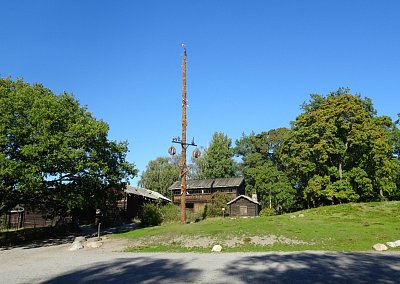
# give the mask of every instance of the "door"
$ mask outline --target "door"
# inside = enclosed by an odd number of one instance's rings
[[[247,206],[240,206],[240,216],[247,216],[248,212],[247,214]]]

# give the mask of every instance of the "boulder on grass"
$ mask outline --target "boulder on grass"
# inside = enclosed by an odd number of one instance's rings
[[[221,252],[222,250],[222,246],[220,245],[214,245],[212,249],[212,252]]]
[[[377,245],[376,243],[373,247],[374,250],[379,251],[384,251],[388,250],[388,247],[386,245],[379,243]]]
[[[393,242],[389,242],[385,243],[390,247],[392,248],[399,247],[400,247],[400,240],[398,240]]]

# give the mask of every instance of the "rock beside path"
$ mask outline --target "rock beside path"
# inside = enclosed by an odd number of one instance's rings
[[[84,247],[82,243],[84,242],[82,241],[86,241],[86,239],[82,240],[83,239],[78,239],[80,240],[75,240],[72,244],[70,248],[67,250],[71,251],[75,251],[81,249],[85,248]]]
[[[388,250],[388,247],[386,245],[379,243],[377,245],[376,243],[373,247],[374,250],[379,251],[384,251]]]
[[[97,238],[88,240],[84,237],[76,237],[74,240],[74,241],[69,249],[69,251],[74,251],[79,250],[85,248],[98,248],[102,246],[103,244],[103,242]]]
[[[90,248],[98,248],[102,246],[103,244],[103,242],[99,241],[88,241],[85,246],[85,247]]]
[[[400,247],[400,240],[398,240],[393,242],[389,242],[385,243],[388,244],[386,245],[392,248],[399,247]]]
[[[222,250],[222,246],[220,245],[214,245],[212,249],[212,252],[221,252]]]

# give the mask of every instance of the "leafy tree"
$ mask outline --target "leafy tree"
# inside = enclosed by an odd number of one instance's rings
[[[377,117],[371,101],[367,98],[363,99],[358,95],[347,94],[348,89],[341,89],[326,96],[311,95],[310,103],[303,104],[303,111],[292,124],[292,129],[282,148],[281,160],[308,204],[313,203],[314,205],[353,201],[370,201],[389,196],[396,192],[396,186],[394,181],[396,162],[392,155],[393,151],[390,128],[393,124],[389,117]]]
[[[13,81],[9,79],[0,79],[0,210],[4,212],[12,208],[18,204],[22,204],[29,209],[35,208],[54,216],[67,216],[76,210],[94,206],[103,208],[110,199],[115,198],[121,190],[121,184],[137,173],[134,166],[126,161],[127,143],[107,140],[108,126],[105,122],[97,120],[69,94],[64,93],[57,96],[39,84],[28,85],[21,80]]]
[[[146,226],[156,226],[160,225],[163,221],[163,217],[161,209],[156,205],[151,203],[147,203],[143,204],[141,220],[142,224]]]
[[[263,207],[278,209],[280,211],[288,211],[295,206],[296,200],[296,192],[291,185],[285,173],[279,170],[271,161],[264,162],[264,164],[245,169],[245,174],[249,182],[248,182],[246,190],[249,194],[256,192],[259,201]]]
[[[205,206],[204,211],[204,215],[207,217],[218,217],[222,215],[222,208],[224,208],[226,213],[227,211],[227,203],[231,200],[230,196],[226,193],[222,192],[214,192],[211,196],[210,200],[211,204]]]
[[[175,156],[171,158],[167,157],[159,157],[149,162],[145,171],[141,175],[138,185],[145,188],[158,192],[166,196],[170,197],[171,193],[168,189],[174,182],[180,179],[179,156]]]
[[[237,166],[233,158],[234,156],[234,152],[232,146],[232,142],[230,138],[226,135],[220,132],[215,132],[210,143],[208,148],[204,152],[202,158],[198,159],[197,163],[198,169],[198,178],[219,178],[232,177],[236,175],[237,171]]]
[[[264,207],[273,208],[277,208],[282,211],[287,211],[294,207],[296,202],[296,192],[293,188],[286,174],[280,169],[279,158],[281,146],[290,129],[280,128],[257,134],[252,133],[248,136],[243,134],[241,138],[236,141],[236,146],[235,150],[236,154],[242,158],[241,168],[246,180],[246,190],[247,194],[257,193],[258,199]]]
[[[272,161],[274,165],[279,166],[280,164],[280,153],[282,145],[290,130],[286,128],[280,128],[276,129],[272,129],[266,132],[262,132],[259,134],[252,133],[247,137],[244,133],[239,140],[236,140],[235,154],[242,158],[242,166],[246,168],[262,164],[266,161]]]
[[[398,118],[393,125],[391,129],[392,137],[394,148],[394,157],[396,157],[398,162],[397,164],[396,171],[397,172],[396,177],[396,181],[397,189],[399,189],[396,193],[391,196],[392,198],[398,200],[400,199],[400,131],[397,127],[400,123],[400,114],[399,112],[398,117]]]

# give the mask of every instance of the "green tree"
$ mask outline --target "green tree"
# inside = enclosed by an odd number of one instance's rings
[[[400,124],[400,114],[399,112],[398,117],[398,118],[393,125],[391,129],[393,145],[394,145],[394,157],[397,158],[396,182],[397,188],[398,189],[396,193],[392,195],[392,199],[394,199],[399,200],[400,198],[400,131],[398,127],[396,126]]]
[[[211,204],[205,206],[204,211],[204,215],[207,217],[217,217],[222,216],[223,213],[222,208],[224,208],[224,212],[228,212],[227,209],[228,209],[227,204],[231,199],[229,195],[227,193],[221,192],[215,192],[211,195],[210,200]]]
[[[198,169],[198,178],[221,178],[232,177],[236,175],[237,171],[237,165],[233,158],[234,156],[234,152],[232,146],[232,142],[230,138],[226,135],[220,132],[215,132],[210,143],[208,148],[204,152],[202,158],[198,159],[197,163]]]
[[[145,188],[158,192],[168,197],[171,197],[171,193],[168,189],[174,182],[180,179],[180,173],[179,160],[180,156],[175,156],[171,158],[167,157],[159,157],[154,160],[151,160],[146,167],[146,169],[141,175],[138,185]]]
[[[242,167],[246,168],[262,164],[266,161],[272,161],[274,165],[280,167],[280,154],[282,145],[288,135],[290,130],[286,128],[280,128],[276,129],[272,129],[266,132],[262,132],[259,134],[252,133],[249,135],[242,134],[242,137],[238,140],[236,140],[236,146],[234,151],[237,156],[241,157],[242,161]]]
[[[28,85],[21,80],[13,81],[9,79],[0,79],[0,210],[4,212],[19,204],[23,204],[27,208],[41,209],[52,216],[67,216],[76,210],[94,206],[103,208],[110,199],[116,198],[121,189],[121,184],[137,173],[134,166],[126,161],[127,143],[107,140],[108,126],[105,122],[96,120],[86,108],[80,107],[78,101],[71,95],[64,93],[57,96],[39,84]]]
[[[279,170],[271,161],[264,162],[264,164],[245,169],[245,175],[249,181],[246,190],[249,194],[255,192],[257,193],[258,200],[263,207],[273,208],[286,212],[295,207],[296,201],[296,191],[291,185],[285,173]]]
[[[296,203],[296,191],[292,186],[286,174],[280,169],[279,158],[281,146],[290,129],[280,128],[257,134],[252,133],[248,136],[243,134],[241,138],[236,141],[235,153],[242,159],[241,168],[246,180],[246,191],[248,195],[257,193],[258,199],[263,207],[278,209],[281,211],[287,211],[293,208]]]
[[[394,181],[396,162],[393,156],[393,146],[389,130],[393,123],[389,117],[377,117],[370,98],[363,99],[358,95],[348,94],[348,89],[341,89],[324,97],[319,95],[311,95],[310,103],[303,104],[303,111],[292,124],[292,129],[282,148],[281,160],[308,204],[316,205],[354,201],[368,201],[390,196],[396,192],[396,186]]]

